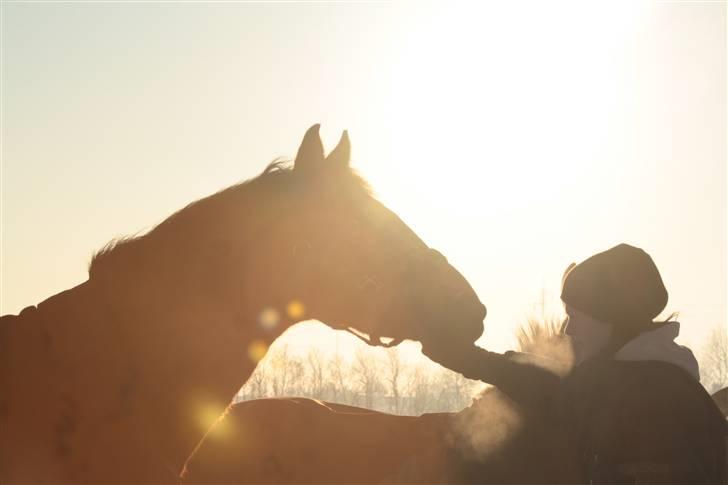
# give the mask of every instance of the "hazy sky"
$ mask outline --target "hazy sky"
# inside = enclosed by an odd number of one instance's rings
[[[305,128],[320,121],[325,142],[331,147],[344,127],[351,131],[354,165],[369,178],[380,198],[467,276],[489,310],[482,346],[500,350],[511,345],[512,330],[546,298],[547,311],[558,311],[559,280],[566,265],[624,241],[641,247],[654,257],[671,296],[666,312],[681,311],[682,342],[699,348],[710,329],[726,324],[726,7],[724,2],[531,3],[521,2],[440,3],[2,3],[2,281],[0,313],[13,313],[83,281],[92,252],[114,237],[148,229],[184,204],[259,173],[275,156],[293,157]],[[301,343],[331,345],[334,332],[310,325],[292,333]]]

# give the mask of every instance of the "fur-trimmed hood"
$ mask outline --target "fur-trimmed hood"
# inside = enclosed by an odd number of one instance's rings
[[[677,344],[674,340],[679,334],[680,322],[673,321],[659,326],[657,329],[643,333],[626,344],[615,355],[615,359],[623,361],[659,361],[671,363],[684,369],[698,381],[700,377],[698,362],[689,348]]]

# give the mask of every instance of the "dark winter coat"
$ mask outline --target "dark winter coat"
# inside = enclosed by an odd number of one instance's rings
[[[423,347],[423,351],[435,360],[467,377],[492,384],[514,401],[528,418],[536,420],[549,420],[577,443],[583,483],[726,483],[726,421],[706,391],[688,372],[670,363],[655,361],[619,361],[611,359],[596,359],[581,365],[562,378],[550,371],[530,362],[527,356],[512,352],[501,355],[476,347],[464,353],[461,346],[455,353],[440,345],[437,349]]]

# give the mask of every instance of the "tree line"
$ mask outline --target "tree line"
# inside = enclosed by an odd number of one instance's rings
[[[236,401],[275,397],[305,397],[403,415],[419,415],[423,413],[458,411],[468,406],[484,384],[467,379],[461,375],[431,363],[425,359],[406,359],[397,347],[386,349],[369,347],[363,344],[357,347],[352,357],[336,353],[324,353],[314,347],[302,355],[292,352],[287,344],[274,345],[249,379],[236,396]]]
[[[236,401],[275,397],[305,397],[403,415],[418,415],[431,412],[455,412],[467,407],[487,385],[473,381],[431,362],[424,356],[406,358],[400,347],[386,349],[371,347],[362,343],[355,344],[353,355],[344,355],[338,352],[323,352],[314,346],[302,354],[293,352],[287,342],[283,341],[273,345],[250,378],[237,394]],[[725,327],[716,327],[701,347],[693,349],[699,359],[702,384],[710,394],[728,386],[728,332]],[[552,350],[552,346],[546,343],[560,325],[560,320],[554,319],[544,322],[529,322],[517,335],[518,346],[521,350],[542,354],[543,349]]]

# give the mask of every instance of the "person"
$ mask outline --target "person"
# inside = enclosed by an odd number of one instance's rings
[[[573,367],[563,376],[527,356],[516,352],[496,353],[459,341],[456,335],[431,335],[422,342],[422,352],[436,362],[467,377],[492,384],[509,397],[525,415],[552,421],[566,432],[572,433],[578,446],[579,466],[584,483],[726,483],[726,423],[710,397],[700,384],[698,363],[690,350],[675,343],[681,325],[676,321],[654,321],[667,305],[668,294],[655,263],[644,250],[625,244],[621,244],[567,268],[562,281],[561,297],[568,317],[561,330],[570,340],[573,351]]]

